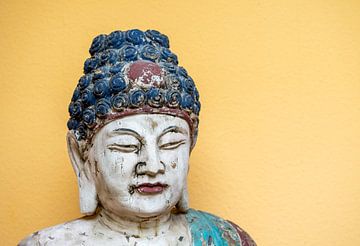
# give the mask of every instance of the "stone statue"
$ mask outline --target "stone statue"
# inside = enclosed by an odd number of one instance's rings
[[[190,209],[188,205],[187,177],[189,156],[196,143],[200,109],[199,94],[192,79],[182,67],[178,66],[177,56],[169,50],[169,41],[166,36],[154,30],[142,31],[136,29],[127,31],[115,31],[107,35],[99,35],[93,40],[90,50],[91,57],[85,61],[84,72],[74,92],[69,108],[70,118],[68,122],[69,131],[67,137],[68,151],[78,182],[81,213],[87,216],[36,232],[20,242],[20,245],[153,245],[159,246],[164,245],[228,245],[251,246],[256,245],[248,234],[233,223],[208,213]]]

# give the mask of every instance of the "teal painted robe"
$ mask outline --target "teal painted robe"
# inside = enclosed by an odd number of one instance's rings
[[[247,233],[235,224],[231,222],[211,214],[193,209],[189,209],[186,214],[186,218],[189,225],[192,238],[193,246],[206,246],[210,245],[217,246],[256,246],[256,244]]]

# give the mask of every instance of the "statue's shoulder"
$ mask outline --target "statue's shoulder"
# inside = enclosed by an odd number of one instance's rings
[[[189,209],[186,214],[186,218],[190,228],[191,233],[194,246],[202,245],[202,242],[206,242],[206,245],[226,245],[249,246],[256,246],[256,244],[252,238],[242,229],[237,225],[230,221],[224,219],[212,214],[205,212],[193,209]]]
[[[35,232],[24,239],[17,245],[21,246],[25,246],[60,245],[80,245],[85,242],[91,229],[93,226],[93,221],[84,218],[80,218],[75,220],[64,223]]]

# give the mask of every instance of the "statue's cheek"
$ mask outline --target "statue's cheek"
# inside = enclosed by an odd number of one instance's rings
[[[132,175],[137,159],[132,156],[109,150],[106,150],[102,156],[101,167],[103,173],[111,177],[119,178],[120,177],[125,178]]]
[[[189,154],[184,145],[184,148],[180,148],[172,150],[164,150],[160,152],[161,154],[160,159],[161,157],[161,160],[172,168],[176,169],[176,168],[180,166],[186,165],[188,164]]]
[[[177,169],[178,167],[178,159],[177,159],[173,161],[171,161],[170,167],[173,169]]]
[[[126,170],[124,170],[124,157],[119,155],[117,155],[111,159],[110,170],[111,172],[109,173],[113,176],[118,176],[125,177],[126,173]]]
[[[173,160],[171,167],[175,166],[174,170],[175,169],[177,169],[177,170],[182,172],[183,171],[187,172],[188,168],[188,164],[189,158],[188,154],[184,151],[183,151],[179,153],[178,154]],[[177,165],[174,165],[175,164]]]

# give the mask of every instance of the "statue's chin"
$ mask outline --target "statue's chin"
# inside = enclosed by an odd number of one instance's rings
[[[172,207],[162,206],[159,206],[155,207],[144,207],[142,208],[138,207],[138,208],[131,211],[131,215],[135,216],[139,218],[146,218],[159,216],[171,212]]]
[[[134,206],[128,205],[130,206],[124,206],[124,204],[117,204],[119,205],[111,204],[106,204],[103,209],[107,210],[106,211],[111,213],[120,217],[126,217],[145,218],[161,216],[171,212],[171,210],[175,207],[175,203],[174,205],[168,204],[166,202],[162,202],[161,204],[160,200],[158,203],[150,203],[152,204],[144,203],[139,203]]]
[[[157,217],[167,213],[171,211],[164,210],[160,210],[158,211],[154,211],[150,212],[150,211],[135,213],[137,214],[135,216],[139,218],[144,218],[144,219],[153,217]]]
[[[161,194],[149,195],[144,195],[137,192],[130,196],[112,196],[112,200],[107,196],[99,196],[100,203],[105,210],[120,217],[138,217],[145,218],[157,216],[165,214],[172,212],[171,211],[179,201],[181,197],[181,193],[176,190],[167,190]]]

